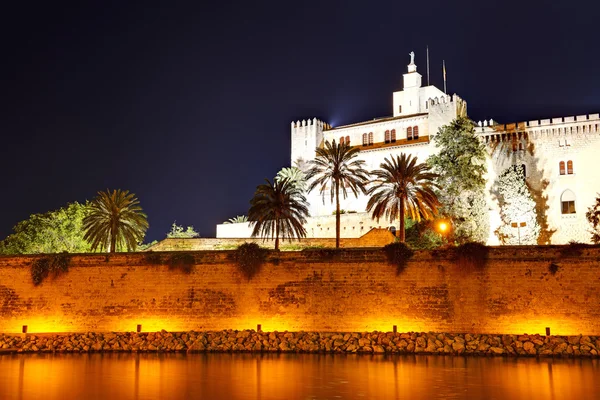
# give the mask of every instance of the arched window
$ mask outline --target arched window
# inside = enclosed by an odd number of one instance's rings
[[[390,141],[390,132],[391,131],[387,130],[385,132],[385,139],[384,137],[385,143],[389,143]]]
[[[408,140],[412,140],[413,138],[413,134],[412,127],[408,127],[407,130],[407,138]]]
[[[339,138],[339,143],[340,145],[344,144],[344,138],[343,136]]]
[[[346,144],[349,145],[350,145],[350,137],[348,136],[346,136],[345,141]]]
[[[560,175],[565,175],[565,165],[564,161],[560,161],[559,166],[559,171]]]
[[[564,214],[572,214],[576,213],[575,206],[575,197],[574,193],[570,190],[565,190],[561,196],[561,213]]]
[[[396,133],[395,129],[392,129],[391,132],[391,142],[395,142],[396,140]]]
[[[367,135],[365,132],[362,136],[362,142],[363,146],[366,146],[368,142],[367,141]]]
[[[513,152],[516,152],[517,150],[517,143],[515,142],[513,142],[512,147]]]
[[[573,164],[572,160],[568,160],[570,161],[567,161],[567,174],[571,174],[575,173],[573,171]]]
[[[373,144],[373,132],[369,132],[368,137],[368,144],[371,145]]]
[[[519,150],[523,150],[523,144],[521,143],[519,143]]]
[[[418,140],[419,134],[418,126],[414,126],[413,129],[413,137],[416,141],[417,138]]]

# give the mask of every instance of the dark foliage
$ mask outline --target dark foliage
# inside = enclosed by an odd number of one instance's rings
[[[589,244],[571,241],[566,245],[562,246],[559,252],[561,257],[564,258],[574,257],[578,257],[582,255],[584,250],[593,246]]]
[[[262,248],[257,243],[244,243],[237,248],[230,256],[230,257],[237,265],[243,276],[250,280],[259,273],[266,259],[267,254],[267,250]]]
[[[154,265],[158,265],[162,264],[162,258],[160,254],[155,253],[152,251],[147,251],[149,252],[145,252],[143,256],[143,260],[145,264]]]
[[[396,266],[397,270],[397,275],[403,272],[409,259],[413,256],[414,252],[405,243],[401,242],[394,242],[383,247],[383,251],[384,251],[390,264]]]
[[[37,259],[32,263],[31,272],[32,280],[35,286],[40,284],[49,276],[55,278],[61,274],[68,272],[68,268],[71,260],[71,257],[67,252],[45,256]]]
[[[191,273],[193,267],[195,263],[195,259],[193,255],[188,253],[175,253],[170,257],[168,261],[168,265],[170,270],[179,270],[187,274]]]
[[[458,246],[454,251],[455,253],[455,261],[458,267],[465,271],[469,271],[482,270],[486,265],[489,252],[489,248],[483,244],[478,242],[468,242]]]
[[[550,274],[555,275],[557,273],[560,268],[557,264],[553,263],[550,263],[548,267],[548,270]]]

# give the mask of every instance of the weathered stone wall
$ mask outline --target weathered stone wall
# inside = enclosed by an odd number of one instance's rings
[[[479,355],[599,357],[600,337],[590,336],[492,335],[470,334],[367,332],[267,332],[251,330],[204,332],[162,332],[139,333],[132,332],[116,333],[88,333],[25,335],[0,335],[0,353],[5,352],[121,352],[125,351],[144,352],[291,352],[312,353],[316,352],[341,353]]]
[[[249,329],[261,324],[264,331],[388,331],[396,324],[399,332],[422,331],[499,334],[544,333],[549,326],[553,335],[600,335],[600,295],[597,288],[600,278],[600,248],[575,249],[571,247],[523,247],[492,248],[485,269],[466,271],[446,253],[417,252],[399,275],[380,250],[344,250],[338,253],[330,249],[298,252],[272,253],[260,272],[248,282],[228,258],[229,252],[193,252],[195,264],[190,274],[169,266],[169,258],[178,253],[146,253],[73,256],[68,272],[37,286],[32,285],[30,266],[35,257],[0,257],[0,332],[19,333],[22,325],[27,325],[30,333],[43,332],[133,331],[139,323],[145,331],[166,331]]]

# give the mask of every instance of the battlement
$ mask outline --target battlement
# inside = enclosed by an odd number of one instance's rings
[[[594,114],[564,117],[527,121],[505,124],[499,124],[491,119],[477,122],[476,133],[485,139],[485,143],[509,140],[511,138],[525,138],[529,135],[535,138],[559,135],[588,134],[600,134],[600,114]]]
[[[309,126],[315,126],[321,129],[331,129],[331,125],[330,125],[325,122],[321,121],[316,118],[305,120],[300,121],[300,120],[294,122],[293,120],[291,123],[291,129],[293,130],[297,128]]]
[[[444,95],[433,97],[427,98],[427,108],[430,112],[434,112],[438,111],[444,112],[447,110],[466,110],[466,101],[461,98],[456,94],[451,95]]]

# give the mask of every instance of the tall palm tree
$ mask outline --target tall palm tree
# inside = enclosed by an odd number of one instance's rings
[[[330,189],[331,202],[336,201],[336,248],[340,248],[340,187],[342,192],[344,199],[348,197],[348,188],[357,198],[359,192],[366,193],[365,185],[368,179],[368,173],[363,167],[365,161],[357,159],[360,150],[356,147],[352,147],[345,143],[337,144],[334,139],[332,142],[326,141],[324,147],[316,148],[316,155],[315,159],[309,162],[310,169],[307,171],[306,176],[307,181],[313,180],[309,186],[309,192],[318,186],[321,194]]]
[[[438,176],[431,172],[429,166],[424,163],[417,164],[417,158],[403,153],[400,156],[385,158],[379,169],[372,172],[376,179],[368,192],[371,196],[367,205],[367,211],[373,211],[372,217],[378,221],[383,215],[392,222],[399,218],[399,228],[397,236],[401,242],[405,242],[405,215],[414,220],[429,219],[436,215],[440,204],[434,192],[437,185],[432,181]]]
[[[248,221],[254,224],[252,237],[260,236],[264,239],[270,236],[275,238],[275,250],[279,250],[279,238],[304,237],[306,236],[306,231],[303,226],[308,216],[308,205],[305,197],[291,180],[284,178],[271,182],[266,178],[266,183],[258,186],[253,197],[250,202],[251,206],[248,212]]]
[[[107,249],[111,253],[116,252],[117,248],[125,248],[129,251],[135,250],[138,243],[142,241],[149,226],[146,214],[143,213],[138,200],[132,192],[117,190],[109,191],[108,189],[104,192],[98,192],[98,197],[90,202],[89,213],[83,220],[83,227],[85,231],[84,239],[91,243],[92,250],[96,250],[99,246],[101,250]]]

